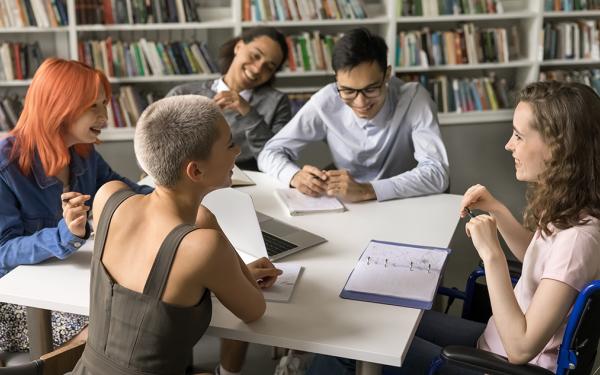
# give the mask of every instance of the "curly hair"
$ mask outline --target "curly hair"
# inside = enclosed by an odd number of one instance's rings
[[[540,133],[544,141],[550,148],[551,158],[546,163],[546,168],[537,182],[529,184],[527,192],[527,205],[524,212],[524,225],[532,230],[539,229],[546,235],[551,235],[550,224],[559,229],[565,229],[586,223],[585,216],[600,217],[600,98],[592,88],[583,84],[571,82],[546,81],[533,83],[522,89],[517,98],[517,102],[526,102],[532,107],[534,121],[530,125]]]

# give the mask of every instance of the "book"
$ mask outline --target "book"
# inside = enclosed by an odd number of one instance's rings
[[[255,185],[255,182],[245,173],[238,167],[234,166],[233,170],[233,174],[231,178],[232,184],[232,186],[244,186]]]
[[[314,213],[335,212],[342,212],[346,210],[345,206],[335,197],[322,196],[320,197],[313,197],[306,195],[295,189],[276,189],[275,194],[282,202],[292,216]]]
[[[340,294],[341,298],[423,309],[431,309],[433,302],[450,249],[372,240],[363,252]]]
[[[283,272],[272,286],[267,289],[263,289],[261,290],[266,301],[275,302],[289,302],[293,293],[297,281],[303,269],[303,267],[299,265],[291,263],[275,263],[275,267],[283,271]]]

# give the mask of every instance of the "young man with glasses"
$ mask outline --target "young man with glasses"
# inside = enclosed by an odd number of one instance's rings
[[[326,86],[314,94],[290,122],[266,144],[258,158],[259,169],[310,196],[335,196],[345,201],[354,202],[376,199],[380,201],[444,192],[448,185],[448,162],[445,148],[441,139],[435,106],[428,92],[417,83],[405,83],[391,75],[391,67],[387,65],[387,47],[383,39],[363,28],[357,28],[350,31],[337,42],[333,52],[332,63],[336,76],[336,82]],[[297,160],[300,150],[310,142],[326,141],[331,151],[336,170],[324,171],[314,166],[306,165],[301,169],[291,160]]]

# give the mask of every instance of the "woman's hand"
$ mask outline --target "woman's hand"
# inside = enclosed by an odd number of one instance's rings
[[[463,197],[460,208],[460,216],[465,217],[468,213],[466,208],[477,209],[492,213],[500,207],[501,203],[489,192],[485,186],[478,184],[468,188]]]
[[[86,195],[76,192],[68,192],[61,195],[63,214],[65,221],[70,232],[77,237],[84,238],[86,233],[87,213],[89,211],[90,207],[84,204],[92,197],[90,195]]]
[[[218,106],[223,110],[232,110],[237,112],[241,115],[244,116],[249,112],[251,108],[248,102],[240,96],[238,92],[232,91],[221,91],[215,95],[213,99]]]
[[[278,276],[282,274],[282,271],[274,267],[274,265],[266,258],[264,257],[248,264],[247,266],[254,279],[256,280],[260,288],[262,289],[271,287],[275,282]]]
[[[476,249],[481,259],[486,263],[493,259],[496,259],[500,256],[505,257],[499,242],[496,221],[491,215],[479,215],[469,220],[465,227],[467,236],[471,238]]]

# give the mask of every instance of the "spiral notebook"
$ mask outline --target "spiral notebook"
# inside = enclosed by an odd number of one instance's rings
[[[450,249],[430,247],[372,240],[362,254],[350,275],[340,295],[342,298],[423,309],[431,309],[433,302]]]
[[[275,191],[276,195],[286,207],[291,216],[315,213],[334,212],[342,212],[347,210],[341,201],[334,197],[325,196],[317,197],[313,197],[306,195],[295,189],[288,188],[286,189],[276,189]]]

